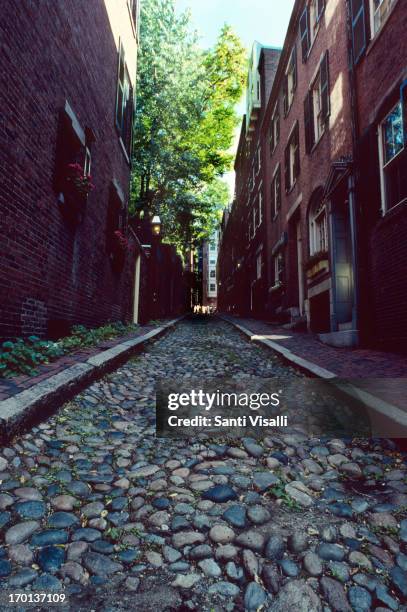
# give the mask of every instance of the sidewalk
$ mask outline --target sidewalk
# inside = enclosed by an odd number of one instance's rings
[[[369,411],[377,432],[387,432],[386,437],[407,437],[407,358],[399,354],[367,349],[352,349],[331,347],[322,343],[311,333],[299,332],[268,324],[258,320],[241,318],[225,315],[220,315],[224,320],[228,321],[251,339],[269,347],[292,365],[301,369],[309,376],[330,380],[344,393],[362,403]]]
[[[55,411],[59,405],[67,401],[84,388],[102,376],[123,364],[138,350],[150,341],[159,337],[182,318],[161,320],[158,325],[140,326],[136,332],[107,341],[95,347],[77,352],[63,357],[50,364],[41,366],[36,376],[21,376],[11,379],[2,379],[0,385],[0,441],[8,439],[20,430],[26,428],[35,421]]]
[[[407,357],[399,354],[366,349],[354,349],[330,347],[320,342],[314,334],[290,330],[253,319],[248,319],[222,315],[226,319],[243,326],[256,335],[261,335],[265,338],[274,342],[291,351],[298,356],[310,361],[342,378],[407,378]]]
[[[32,387],[40,382],[45,380],[54,375],[78,363],[85,363],[89,358],[115,346],[121,343],[144,335],[158,326],[156,325],[146,325],[139,327],[136,331],[126,335],[117,337],[111,340],[105,341],[97,346],[79,350],[73,353],[67,354],[48,364],[41,365],[37,368],[38,374],[32,376],[26,375],[22,375],[7,379],[0,378],[0,401],[4,400]],[[162,323],[166,323],[163,319]]]

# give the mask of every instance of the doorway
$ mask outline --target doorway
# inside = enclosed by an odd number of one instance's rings
[[[141,258],[138,254],[135,262],[134,285],[134,292],[133,315],[133,323],[138,325],[139,319],[139,306],[140,284],[140,270]]]

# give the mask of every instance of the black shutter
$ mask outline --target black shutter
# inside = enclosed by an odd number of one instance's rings
[[[307,94],[307,95],[304,101],[304,119],[305,137],[305,141],[306,153],[309,154],[313,146],[315,137],[314,132],[313,102],[313,93],[311,89]]]
[[[134,94],[133,89],[130,85],[129,98],[127,102],[125,113],[126,113],[125,122],[125,132],[124,136],[125,146],[129,157],[131,157],[132,149],[133,126],[134,108]]]
[[[329,55],[327,50],[321,63],[320,71],[321,87],[321,109],[322,119],[325,120],[328,118],[330,111],[329,83]]]
[[[352,31],[353,53],[354,64],[358,62],[366,47],[366,21],[365,0],[350,0],[351,6]]]
[[[288,111],[288,82],[286,74],[283,80],[283,103],[284,115],[286,115]]]
[[[294,180],[299,177],[300,171],[300,161],[299,138],[299,124],[298,121],[294,129],[293,138],[295,147],[294,168],[293,170]]]
[[[306,6],[300,18],[300,33],[302,53],[302,60],[305,64],[306,61],[310,45],[308,20],[308,7]]]
[[[294,46],[292,51],[291,60],[293,68],[293,91],[295,91],[297,86],[297,55],[296,46]]]
[[[287,192],[291,187],[290,182],[290,145],[289,143],[285,150],[284,160],[285,166],[285,188]]]
[[[279,164],[276,175],[275,179],[276,181],[276,210],[279,210],[281,206],[281,168]]]
[[[403,128],[404,138],[404,146],[407,147],[407,79],[402,84],[400,88],[400,94],[402,113]]]
[[[319,21],[322,15],[322,13],[325,7],[325,0],[316,0],[317,19],[317,23]]]

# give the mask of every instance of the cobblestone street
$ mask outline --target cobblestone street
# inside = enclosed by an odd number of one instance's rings
[[[256,440],[172,440],[155,438],[155,383],[163,378],[187,379],[193,377],[303,377],[265,349],[249,343],[226,322],[215,319],[182,320],[176,328],[112,374],[95,383],[48,419],[0,451],[0,578],[2,588],[17,592],[65,590],[71,610],[147,610],[254,611],[262,609],[278,612],[407,610],[407,457],[389,440],[312,439],[293,431]]]

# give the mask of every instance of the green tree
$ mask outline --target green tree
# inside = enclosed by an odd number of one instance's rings
[[[224,26],[213,49],[204,51],[199,47],[196,34],[192,31],[189,13],[176,15],[173,0],[144,0],[142,4],[138,73],[136,118],[134,133],[134,156],[132,182],[132,212],[136,214],[143,210],[152,214],[158,211],[162,218],[166,235],[182,249],[189,247],[191,243],[207,237],[214,227],[219,217],[219,210],[228,202],[227,186],[218,179],[230,168],[232,158],[230,151],[237,122],[235,106],[242,94],[246,68],[246,53],[239,39],[228,26]]]

